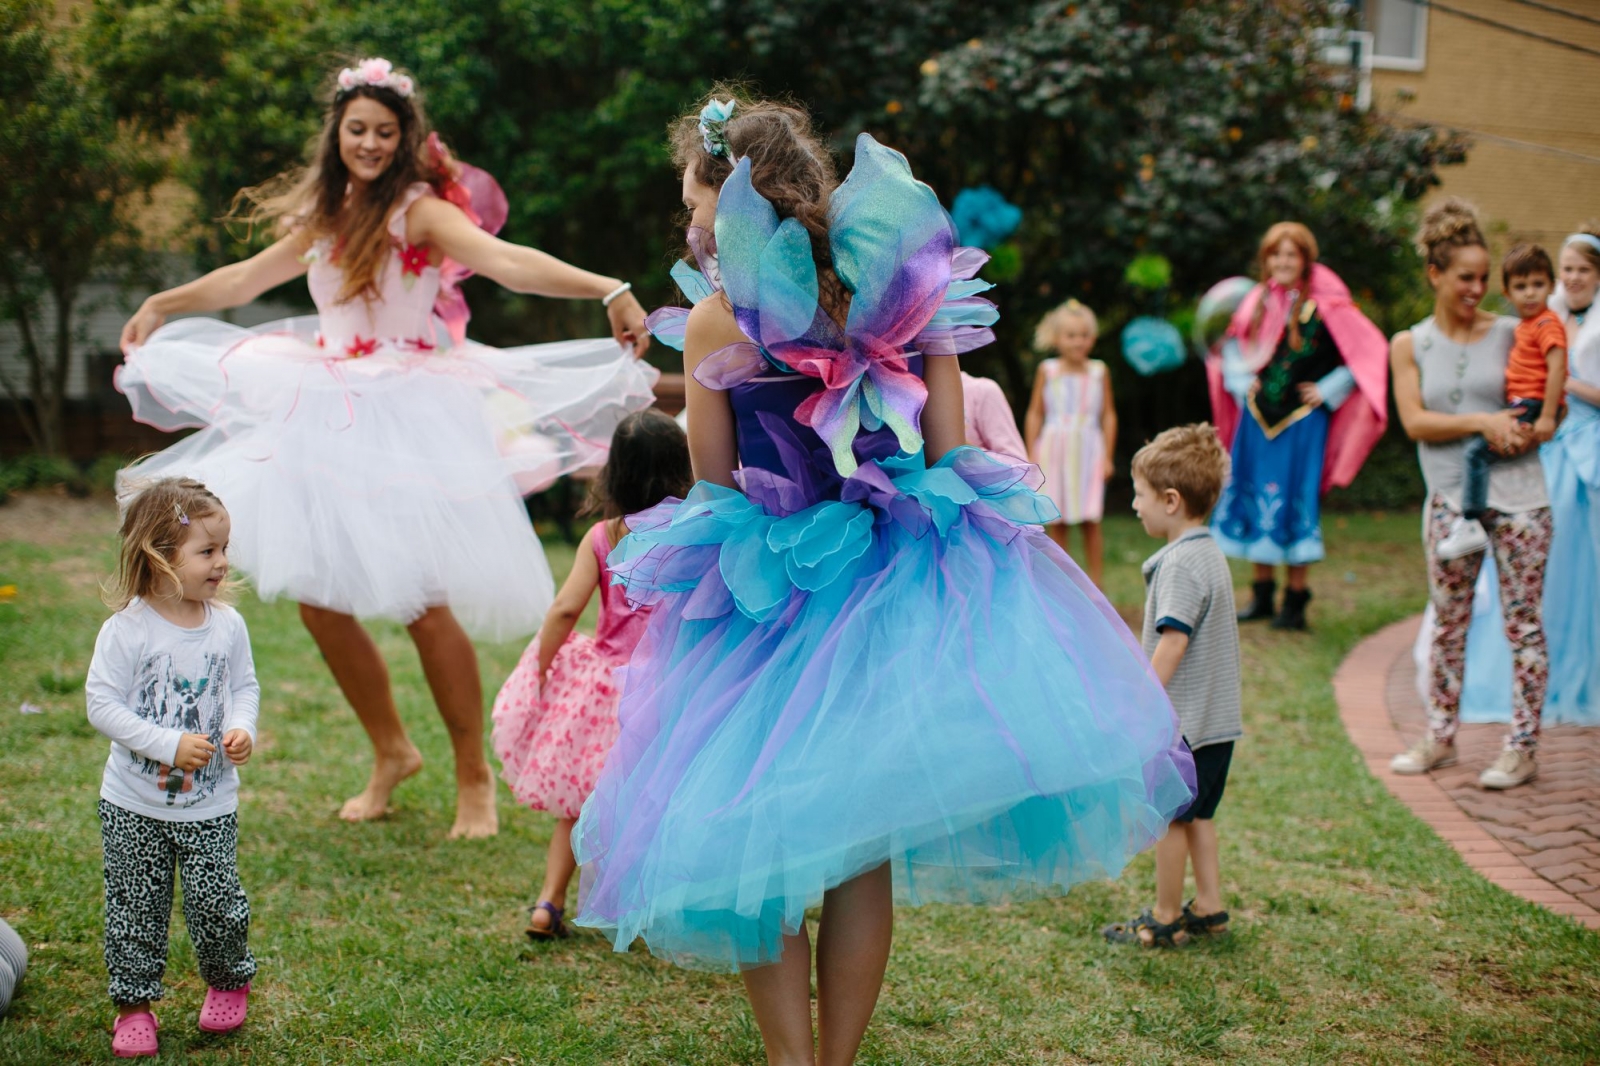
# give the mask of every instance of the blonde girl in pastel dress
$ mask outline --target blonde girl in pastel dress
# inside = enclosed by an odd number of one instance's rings
[[[1112,473],[1117,421],[1107,365],[1089,357],[1097,337],[1097,319],[1090,308],[1073,298],[1046,315],[1035,332],[1035,349],[1057,354],[1040,362],[1026,419],[1025,433],[1029,460],[1041,467],[1045,480],[1042,492],[1060,509],[1060,519],[1045,528],[1063,550],[1068,548],[1068,526],[1081,526],[1086,571],[1098,586],[1103,572],[1103,540],[1100,525],[1104,509],[1105,485]]]

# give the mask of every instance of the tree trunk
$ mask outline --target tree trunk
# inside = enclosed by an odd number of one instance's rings
[[[36,392],[35,397],[44,451],[48,456],[65,455],[63,416],[64,396],[72,348],[71,327],[72,311],[78,291],[76,286],[62,286],[55,293],[55,314],[54,361],[45,370],[41,389]]]
[[[22,350],[29,369],[30,397],[36,398],[37,393],[32,387],[42,360],[32,328],[31,311],[32,303],[22,299],[14,278],[6,273],[4,279],[16,310],[16,320],[22,343]],[[36,449],[43,451],[45,447],[37,403],[31,412],[23,404],[24,397],[6,376],[0,373],[0,382],[11,401],[21,424]]]

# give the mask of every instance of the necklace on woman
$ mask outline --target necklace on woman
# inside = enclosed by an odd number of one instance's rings
[[[1452,407],[1458,408],[1464,398],[1464,381],[1470,361],[1470,349],[1473,343],[1473,336],[1479,322],[1475,319],[1467,325],[1465,332],[1466,340],[1461,340],[1451,335],[1448,323],[1441,325],[1436,322],[1435,327],[1441,338],[1459,346],[1460,350],[1455,362],[1455,381],[1447,396]]]

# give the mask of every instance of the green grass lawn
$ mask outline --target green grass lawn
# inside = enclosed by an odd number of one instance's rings
[[[874,1064],[1277,1062],[1593,1062],[1600,1046],[1600,937],[1488,885],[1368,775],[1338,721],[1329,677],[1360,637],[1420,609],[1424,590],[1415,514],[1331,517],[1331,560],[1314,571],[1313,634],[1286,635],[1251,626],[1244,633],[1246,735],[1219,815],[1226,896],[1236,930],[1227,941],[1164,954],[1110,947],[1095,932],[1151,902],[1154,869],[1145,855],[1117,882],[1082,886],[1063,899],[985,910],[943,906],[901,911],[886,986],[859,1061]],[[364,784],[370,749],[289,604],[244,601],[263,690],[261,736],[241,793],[240,864],[253,912],[252,942],[261,966],[247,1026],[231,1038],[199,1035],[194,1023],[204,989],[176,914],[162,1029],[163,1062],[757,1064],[761,1045],[737,978],[684,972],[586,934],[552,946],[529,946],[521,933],[551,822],[501,796],[502,834],[487,842],[447,842],[453,796],[448,745],[409,643],[398,626],[378,626],[404,716],[428,762],[386,822],[350,827],[336,820],[338,804]],[[95,805],[107,744],[86,722],[81,683],[103,611],[95,583],[110,571],[114,518],[109,502],[23,498],[0,510],[0,584],[18,588],[0,607],[0,914],[20,930],[33,952],[29,973],[0,1029],[0,1063],[52,1064],[109,1061],[110,1010],[103,971],[100,844]],[[1114,601],[1136,613],[1143,594],[1137,565],[1155,546],[1129,519],[1108,524],[1108,584]],[[519,645],[482,646],[482,672],[490,694],[516,661]],[[558,577],[571,565],[571,547],[549,548]],[[19,715],[24,699],[46,713]]]

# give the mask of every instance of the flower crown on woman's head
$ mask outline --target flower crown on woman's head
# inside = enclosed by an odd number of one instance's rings
[[[736,100],[719,101],[714,99],[700,111],[699,126],[705,151],[714,157],[726,158],[733,162],[731,151],[726,134],[726,125],[733,115],[737,104]]]
[[[362,86],[367,86],[387,88],[403,98],[409,98],[414,93],[414,82],[409,76],[394,72],[392,63],[386,59],[374,57],[363,59],[354,67],[341,69],[337,79],[339,93],[347,92]]]

